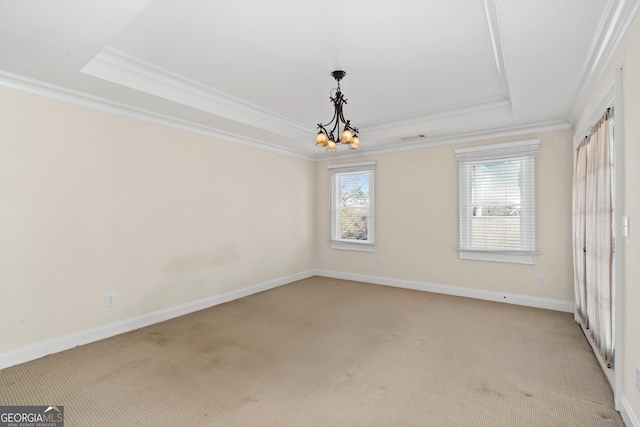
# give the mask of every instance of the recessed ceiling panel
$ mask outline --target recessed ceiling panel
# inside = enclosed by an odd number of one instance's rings
[[[320,2],[275,0],[270,2],[250,0],[228,2],[157,0],[111,42],[110,46],[138,58],[306,125],[313,129],[317,122],[330,118],[329,90],[336,85],[329,73],[335,69],[344,69],[348,74],[341,85],[349,101],[347,109],[353,122],[368,123],[399,117],[480,101],[500,95],[500,85],[490,39],[484,2],[480,0],[371,2],[349,0]]]

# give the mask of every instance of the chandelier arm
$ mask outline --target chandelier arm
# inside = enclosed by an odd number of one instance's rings
[[[336,143],[335,139],[333,139],[335,130],[336,130],[336,126],[334,124],[334,126],[330,133],[326,131],[325,127],[330,126],[334,121],[338,122],[339,121],[338,116],[338,111],[334,109],[334,114],[332,120],[331,120],[327,123],[323,125],[319,123],[319,127],[321,127],[325,134],[326,134],[332,138]]]
[[[340,97],[339,117],[341,121],[345,124],[345,128],[348,129],[353,130],[353,129],[350,125],[350,120],[345,120],[344,115],[343,105],[347,104],[347,99],[342,96],[342,93]]]
[[[340,122],[338,115],[338,111],[336,108],[336,113],[334,117],[336,119],[333,128],[331,132],[332,139],[337,143],[340,142],[340,130],[339,126]],[[335,131],[336,138],[335,139],[333,138],[334,134]]]
[[[325,128],[322,124],[318,124],[317,126],[318,130],[323,132],[326,136],[328,134]]]
[[[348,128],[350,121],[345,119],[343,114],[343,110],[342,105],[340,105],[339,112],[339,118]],[[342,104],[346,104],[346,99],[345,102]]]
[[[342,98],[342,101],[340,105],[339,112],[339,120],[343,122],[344,124],[344,130],[349,130],[353,132],[355,134],[357,134],[357,129],[356,129],[350,125],[350,120],[346,120],[344,117],[343,110],[343,105],[347,103],[346,99]]]
[[[322,127],[323,129],[331,125],[335,121],[336,117],[335,113],[334,111],[334,115],[332,119],[333,120],[331,120],[325,124],[318,124],[318,127]]]

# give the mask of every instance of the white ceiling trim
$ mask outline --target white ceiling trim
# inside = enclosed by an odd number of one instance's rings
[[[383,131],[391,130],[402,127],[421,125],[420,132],[434,127],[434,125],[443,126],[442,120],[452,118],[459,119],[464,116],[466,121],[474,121],[473,115],[484,113],[490,111],[497,110],[497,114],[492,114],[490,118],[501,118],[512,114],[511,104],[511,100],[501,97],[495,97],[490,99],[463,104],[443,109],[435,110],[417,115],[403,117],[390,120],[362,124],[361,127],[366,130],[362,132],[363,134],[376,133],[376,137],[382,138],[386,136]],[[482,115],[481,119],[487,120],[486,113]],[[390,135],[397,135],[394,131]]]
[[[328,154],[323,151],[319,154],[309,155],[251,138],[215,129],[150,111],[84,93],[22,76],[0,71],[0,88],[42,97],[69,104],[165,126],[259,149],[268,152],[311,161],[325,161],[329,159],[336,159],[356,157],[427,148],[445,145],[449,145],[497,138],[558,131],[571,128],[570,124],[564,121],[554,121],[522,126],[503,128],[490,131],[481,131],[435,138],[421,138],[419,142],[412,142],[401,144],[395,144],[377,149],[350,150],[344,153],[334,154]]]
[[[322,154],[315,156],[317,161],[322,161],[373,155],[420,149],[471,142],[500,138],[517,137],[524,135],[531,135],[543,133],[553,132],[571,129],[571,125],[563,120],[557,120],[526,125],[509,127],[485,131],[472,132],[435,138],[420,138],[420,142],[412,142],[401,144],[394,144],[381,148],[353,150],[337,154]]]
[[[337,159],[404,151],[505,137],[565,130],[571,127],[566,121],[553,121],[523,126],[511,127],[487,131],[474,132],[437,138],[422,138],[419,143],[396,144],[377,149],[350,150],[346,153],[328,154],[323,151],[319,154],[309,155],[251,138],[215,129],[113,101],[22,76],[0,71],[0,88],[42,97],[69,104],[165,126],[210,137],[221,140],[236,143],[269,152],[310,161],[325,161],[329,159]]]
[[[510,99],[510,94],[504,57],[504,53],[501,28],[497,3],[497,0],[485,0],[484,2],[489,31],[496,68],[500,84],[502,96],[507,99]]]
[[[616,72],[610,78],[602,92],[596,101],[591,106],[584,119],[575,130],[574,135],[574,149],[577,149],[579,144],[590,132],[591,127],[595,125],[602,117],[604,115],[607,108],[613,107],[614,103],[615,86]]]
[[[640,6],[640,0],[609,0],[606,10],[600,23],[584,64],[580,80],[580,84],[567,115],[567,121],[574,127],[588,100],[592,95],[604,72],[637,12]]]
[[[316,134],[310,128],[268,110],[212,88],[117,49],[107,46],[80,71],[87,74],[204,111],[283,135],[296,134],[307,139],[311,138]],[[448,125],[451,120],[442,120],[456,118],[473,121],[507,117],[512,115],[511,103],[503,49],[502,36],[496,0],[484,0],[488,31],[501,94],[491,98],[432,111],[361,124],[362,133],[377,139],[384,139],[394,134],[393,129],[410,126],[412,131],[423,132],[438,126]],[[472,113],[479,113],[476,118]]]
[[[175,102],[262,129],[284,135],[297,135],[311,140],[316,134],[307,127],[282,116],[218,90],[209,87],[151,63],[110,47],[106,47],[91,60],[81,71],[87,74]]]
[[[314,157],[259,140],[197,124],[103,98],[40,81],[2,71],[0,71],[0,88],[7,89],[95,110],[109,113],[173,128],[247,146],[282,155],[308,160],[316,160]]]

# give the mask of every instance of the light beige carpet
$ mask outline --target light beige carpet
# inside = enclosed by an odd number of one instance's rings
[[[206,310],[0,371],[0,404],[65,405],[66,427],[121,426],[608,426],[624,426],[613,406],[611,391],[582,332],[570,314],[422,292],[315,277]]]

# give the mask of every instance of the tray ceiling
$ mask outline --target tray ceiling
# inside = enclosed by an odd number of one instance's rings
[[[218,2],[201,0],[113,0],[106,2],[7,0],[0,2],[0,86],[45,94],[66,93],[66,100],[84,97],[88,106],[116,111],[292,155],[318,159],[334,155],[314,146],[316,123],[329,121],[333,113],[328,94],[336,83],[329,74],[337,68],[348,72],[341,85],[348,102],[344,113],[361,132],[362,153],[393,150],[461,141],[484,136],[570,128],[608,58],[638,8],[638,0],[529,0],[383,1],[329,0],[322,2],[283,0]]]

